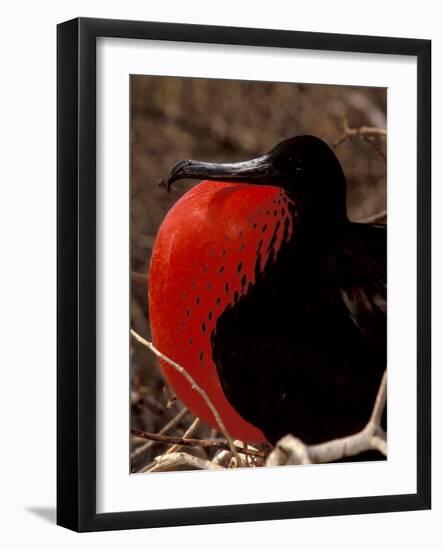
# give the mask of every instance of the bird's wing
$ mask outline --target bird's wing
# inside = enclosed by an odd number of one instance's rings
[[[369,342],[381,351],[385,352],[387,299],[386,290],[386,226],[354,223],[350,223],[345,230],[337,238],[328,257],[328,271],[331,275],[333,287],[338,290],[336,298],[342,300],[350,318]]]

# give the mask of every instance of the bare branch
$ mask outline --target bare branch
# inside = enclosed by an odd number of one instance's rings
[[[314,445],[306,445],[300,440],[290,435],[283,437],[276,445],[274,450],[270,454],[265,463],[269,466],[292,464],[305,464],[330,462],[344,458],[357,455],[365,451],[376,450],[386,456],[387,450],[386,434],[382,429],[380,424],[386,401],[387,376],[385,371],[381,381],[371,416],[366,426],[358,433],[345,437]]]
[[[324,443],[307,447],[311,462],[316,463],[330,462],[347,457],[355,456],[363,452],[371,450],[378,450],[386,456],[386,441],[384,441],[385,446],[380,447],[379,442],[381,436],[377,434],[377,427],[370,421],[363,430],[355,434],[342,438],[337,439]],[[375,445],[373,441],[375,438]]]
[[[346,140],[350,137],[359,136],[365,136],[363,137],[372,136],[387,137],[387,130],[383,128],[375,127],[363,126],[355,128],[349,128],[347,117],[343,117],[343,133],[337,141],[333,145],[334,148],[336,148],[340,145]]]
[[[222,466],[227,468],[230,463],[232,456],[230,450],[220,450],[219,453],[218,451],[212,460],[213,464],[218,464]]]
[[[370,420],[374,424],[380,427],[382,416],[385,408],[387,393],[387,373],[385,370],[384,372],[377,395]]]
[[[365,135],[360,135],[361,139],[367,143],[369,143],[371,146],[382,160],[385,166],[387,162],[387,158],[384,152],[376,143],[372,138],[368,137]]]
[[[148,432],[134,428],[131,428],[132,435],[152,441],[168,444],[172,444],[175,446],[188,446],[193,447],[198,446],[207,449],[216,449],[231,450],[230,446],[227,441],[221,440],[199,439],[188,438],[158,434]],[[266,456],[264,452],[249,447],[245,448],[246,447],[235,446],[236,451],[241,454],[263,458]]]
[[[385,223],[385,222],[387,218],[387,211],[385,208],[385,210],[378,212],[367,217],[362,219],[358,220],[358,223],[364,223],[368,224],[375,223]]]
[[[387,457],[387,447],[386,434],[383,436],[376,434],[372,436],[371,443],[373,449],[377,450],[382,454]]]
[[[371,145],[382,159],[385,165],[387,160],[384,151],[380,149],[375,141],[373,141],[372,137],[382,137],[386,138],[387,134],[387,130],[382,128],[375,127],[363,126],[356,128],[349,128],[346,116],[343,119],[343,133],[337,141],[332,145],[335,149],[345,141],[350,138],[355,137],[359,137],[363,140]],[[385,223],[387,218],[387,209],[357,221],[360,223]]]
[[[238,440],[235,440],[235,445],[241,449],[239,454],[244,454],[243,449],[245,449],[246,456],[245,457],[246,465],[250,467],[265,466],[266,457],[268,456],[269,452]],[[215,455],[212,460],[214,463],[219,464],[227,468],[232,467],[232,461],[235,460],[230,450],[220,450]]]
[[[267,458],[266,465],[269,466],[308,464],[312,462],[309,452],[309,448],[299,439],[291,435],[287,435],[278,441],[274,449]]]
[[[175,471],[180,469],[215,470],[224,470],[225,468],[208,460],[193,456],[186,453],[176,452],[175,453],[167,454],[156,457],[152,466],[148,471],[151,472],[156,472]]]
[[[181,411],[164,426],[157,435],[162,435],[176,427],[188,412],[188,410],[185,406]],[[130,457],[132,461],[133,460],[138,458],[145,454],[155,443],[155,441],[151,440],[133,451]]]
[[[233,455],[237,462],[238,466],[243,465],[239,455],[233,443],[233,441],[224,424],[220,416],[212,402],[205,392],[196,382],[190,374],[180,365],[160,352],[153,344],[142,337],[131,328],[131,334],[135,339],[153,352],[158,357],[163,360],[171,366],[185,378],[189,382],[191,386],[204,400],[215,418],[220,430],[223,434],[228,442]]]
[[[183,440],[190,438],[192,434],[193,434],[200,424],[201,422],[200,420],[197,416],[192,423],[183,435]],[[181,446],[182,445],[173,445],[173,446],[169,448],[166,452],[166,454],[170,454],[171,453],[179,450]]]
[[[337,148],[346,140],[353,137],[358,137],[371,145],[386,165],[386,156],[383,150],[379,148],[377,144],[372,138],[375,137],[387,138],[387,130],[383,128],[375,127],[363,126],[355,128],[349,128],[346,116],[343,119],[343,132],[339,139],[333,144],[333,148]]]

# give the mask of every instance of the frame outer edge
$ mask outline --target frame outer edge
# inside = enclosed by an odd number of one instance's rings
[[[58,24],[57,91],[57,186],[58,190],[57,291],[57,373],[57,434],[57,524],[78,531],[89,531],[263,520],[428,509],[431,505],[430,350],[430,188],[431,45],[429,40],[331,34],[276,30],[82,18]],[[407,55],[418,56],[418,193],[418,359],[417,379],[418,423],[417,494],[350,498],[315,501],[268,503],[96,514],[96,250],[96,151],[96,37],[111,37],[292,48]]]
[[[73,20],[57,25],[57,524],[73,530],[78,530],[78,418],[77,414],[78,394],[78,346],[77,342],[78,324],[77,306],[78,290],[78,267],[77,244],[78,214],[77,196],[78,182],[78,20]]]
[[[412,38],[403,38],[383,36],[359,35],[277,29],[266,29],[250,27],[223,26],[164,22],[90,18],[80,18],[81,25],[96,36],[173,41],[228,45],[286,48],[293,48],[358,53],[372,53],[402,55],[417,55],[427,40]]]
[[[97,323],[96,318],[96,265],[97,261],[96,230],[96,68],[96,35],[81,17],[78,21],[79,34],[78,47],[78,99],[79,103],[78,120],[78,289],[78,417],[79,503],[78,531],[89,531],[91,523],[96,514],[96,500],[97,496],[96,439],[97,435],[96,418]]]
[[[417,400],[418,404],[417,413],[417,493],[426,509],[431,509],[431,40],[424,40],[422,48],[418,55],[417,66],[418,98],[417,143],[417,218],[418,222],[417,235],[417,278],[418,282],[417,295],[417,327],[418,332],[417,345]]]

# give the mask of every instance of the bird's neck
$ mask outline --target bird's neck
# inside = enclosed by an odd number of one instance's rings
[[[294,224],[304,229],[315,229],[322,230],[327,226],[330,230],[335,226],[339,227],[349,222],[347,215],[345,195],[339,198],[339,200],[335,198],[325,201],[322,197],[318,197],[301,192],[286,192],[289,206]]]

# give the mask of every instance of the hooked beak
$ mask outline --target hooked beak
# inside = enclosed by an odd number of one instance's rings
[[[203,162],[192,160],[183,160],[178,162],[171,170],[166,181],[167,189],[170,190],[171,184],[177,180],[186,178],[211,180],[225,182],[235,182],[257,184],[269,184],[279,175],[272,164],[270,155],[265,155],[251,160],[233,163],[215,163]]]

